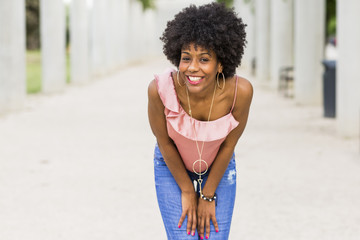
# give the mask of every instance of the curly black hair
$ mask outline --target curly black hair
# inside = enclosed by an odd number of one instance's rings
[[[245,30],[246,24],[243,23],[241,18],[238,17],[233,8],[226,8],[225,5],[213,2],[213,3],[200,6],[191,5],[176,14],[174,19],[168,22],[165,30],[160,38],[163,42],[163,52],[169,61],[176,66],[179,66],[182,48],[187,46],[192,43],[198,46],[214,51],[217,56],[217,60],[222,64],[225,77],[230,77],[234,75],[237,67],[240,65],[242,56],[246,45],[246,34]]]

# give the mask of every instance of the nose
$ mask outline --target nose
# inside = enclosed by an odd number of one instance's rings
[[[195,72],[199,70],[199,66],[197,62],[198,61],[192,60],[188,68],[189,71],[191,72]]]

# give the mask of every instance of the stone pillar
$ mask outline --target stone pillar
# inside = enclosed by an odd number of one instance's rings
[[[153,10],[148,10],[143,13],[144,14],[145,30],[144,34],[145,38],[146,43],[147,42],[144,54],[145,54],[145,57],[153,56],[162,54],[161,53],[161,52],[156,51],[156,43],[158,40],[159,36],[155,36],[156,31],[155,20],[155,14]]]
[[[85,83],[89,81],[89,57],[88,20],[88,11],[87,0],[72,0],[70,12],[70,52],[71,74],[71,82],[77,84],[81,84]]]
[[[119,13],[116,15],[119,16],[117,28],[119,29],[119,40],[117,46],[118,46],[119,56],[119,63],[123,65],[124,64],[126,64],[128,60],[128,56],[130,55],[130,50],[128,49],[129,43],[130,45],[129,36],[129,0],[122,0],[121,2],[120,0]]]
[[[46,93],[58,92],[64,89],[66,82],[65,50],[65,6],[63,0],[40,0],[41,43],[42,63],[42,90]]]
[[[295,75],[294,79],[295,93],[295,99],[297,103],[304,104],[322,104],[322,76],[323,72],[322,61],[324,57],[325,31],[325,0],[295,0]]]
[[[123,0],[119,1],[120,0],[112,0],[112,5],[110,10],[111,10],[113,24],[112,31],[113,32],[112,37],[112,44],[113,48],[112,53],[112,68],[116,68],[121,65],[121,55],[123,54],[121,51],[121,31],[120,24],[121,20],[122,4]]]
[[[289,66],[293,66],[293,4],[293,0],[272,0],[271,3],[271,41],[270,48],[270,64],[271,68],[270,70],[271,88],[277,89],[279,85],[279,71],[282,67]]]
[[[130,61],[136,61],[140,59],[141,59],[143,53],[145,48],[144,43],[144,28],[143,30],[144,24],[144,20],[142,6],[139,1],[130,1],[129,10],[130,8],[130,20],[130,26],[128,34],[130,39],[129,50],[130,48],[131,52],[128,57]]]
[[[20,108],[23,106],[26,93],[25,47],[25,0],[20,0],[4,1],[0,1],[0,78],[0,114],[8,110],[15,110]]]
[[[360,129],[360,73],[359,69],[360,57],[360,27],[355,27],[360,21],[360,1],[356,0],[337,0],[337,38],[338,56],[337,67],[336,90],[336,114],[338,129],[341,135],[349,137],[359,136]]]
[[[91,54],[91,74],[96,77],[96,76],[100,76],[106,73],[106,36],[107,38],[106,31],[106,7],[107,1],[102,0],[100,1],[93,1],[93,5],[91,13]]]
[[[106,6],[105,10],[104,21],[105,21],[103,26],[106,30],[105,35],[105,54],[106,58],[105,65],[106,71],[110,71],[114,69],[115,67],[114,59],[115,53],[115,41],[114,41],[116,33],[115,30],[116,23],[115,20],[115,14],[114,9],[115,5],[114,0],[106,0]]]
[[[256,55],[256,78],[261,82],[267,82],[270,77],[270,0],[255,0],[255,14],[256,28],[255,33]]]
[[[237,13],[238,11],[238,16],[241,17],[244,23],[247,24],[246,31],[246,35],[247,43],[243,57],[242,61],[241,66],[246,68],[250,70],[252,65],[252,63],[255,58],[255,17],[254,6],[253,1],[247,2],[243,0],[237,0],[234,2],[234,6]]]

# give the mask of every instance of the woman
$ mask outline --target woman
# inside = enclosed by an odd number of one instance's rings
[[[150,125],[157,140],[154,159],[155,180],[158,202],[167,234],[168,239],[194,239],[195,234],[201,239],[228,239],[235,197],[236,183],[236,174],[234,154],[234,148],[246,125],[253,92],[251,84],[245,79],[235,75],[236,67],[240,65],[246,41],[245,26],[232,10],[221,4],[213,3],[197,7],[192,5],[178,13],[173,20],[168,23],[162,37],[164,53],[171,62],[178,67],[177,71],[170,69],[164,73],[155,76],[148,89],[148,112]]]

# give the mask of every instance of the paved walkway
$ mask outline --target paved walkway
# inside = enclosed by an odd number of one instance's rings
[[[155,197],[152,163],[152,152],[155,141],[147,121],[147,84],[153,77],[153,73],[160,72],[169,64],[163,59],[155,59],[151,62],[122,70],[113,75],[84,86],[69,86],[64,93],[52,95],[39,95],[29,97],[25,110],[0,117],[0,240],[56,240],[60,239],[73,240],[166,239]],[[255,84],[255,94],[248,125],[236,149],[238,174],[237,198],[230,240],[267,240],[358,240],[360,235],[360,159],[358,139],[343,139],[336,134],[335,121],[322,118],[321,108],[298,106],[291,100],[279,96],[274,92]]]

